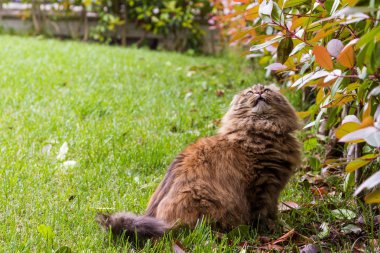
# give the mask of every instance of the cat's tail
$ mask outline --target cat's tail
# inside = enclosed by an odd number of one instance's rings
[[[140,216],[130,213],[123,213],[108,214],[97,214],[96,221],[104,228],[111,231],[114,236],[118,237],[123,236],[133,238],[136,234],[139,239],[143,239],[156,238],[163,236],[166,231],[170,229],[170,226],[163,221],[154,217],[149,216],[145,215]]]

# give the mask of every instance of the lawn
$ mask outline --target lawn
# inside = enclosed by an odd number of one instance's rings
[[[127,210],[142,214],[150,196],[161,179],[169,163],[185,146],[201,136],[210,135],[215,132],[217,122],[225,111],[234,93],[241,88],[248,86],[262,76],[262,72],[252,72],[241,67],[240,61],[230,58],[189,57],[184,55],[70,42],[0,36],[0,60],[1,159],[0,252],[40,251],[66,246],[75,251],[117,251],[117,247],[105,240],[105,235],[94,221],[95,214],[99,211],[116,211]],[[65,142],[68,147],[67,153],[61,152],[61,159],[56,158]],[[51,240],[45,238],[53,233]]]
[[[218,58],[186,56],[174,53],[154,52],[142,49],[124,48],[32,38],[0,36],[0,109],[1,145],[0,252],[35,252],[70,249],[74,252],[117,252],[135,248],[130,243],[115,243],[99,228],[94,219],[97,212],[110,212],[126,210],[138,213],[143,212],[151,194],[160,181],[172,159],[187,145],[201,136],[212,135],[217,130],[218,121],[226,110],[234,93],[243,88],[264,79],[264,73],[236,58],[227,56]],[[349,189],[343,193],[341,178],[332,176],[323,182],[330,193],[319,199],[312,191],[317,173],[309,172],[309,181],[300,179],[306,173],[303,169],[290,183],[282,195],[282,200],[296,202],[301,208],[282,212],[280,216],[283,231],[269,237],[270,241],[293,228],[299,233],[287,242],[286,250],[296,249],[299,239],[304,244],[309,240],[337,252],[350,251],[354,238],[341,233],[341,228],[353,222],[359,216]],[[149,242],[135,251],[163,252],[171,250],[173,241],[178,240],[190,252],[237,252],[246,240],[251,245],[263,243],[254,232],[234,231],[228,235],[220,235],[201,223],[193,232],[181,231],[177,234],[169,234],[157,243]],[[305,161],[316,161],[323,150],[309,138],[305,143]],[[374,228],[370,225],[360,229],[365,238],[377,239]],[[302,139],[308,139],[307,134],[301,134]],[[331,237],[340,235],[339,240]]]

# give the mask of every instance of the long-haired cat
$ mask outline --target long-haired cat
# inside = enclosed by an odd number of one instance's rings
[[[200,139],[187,147],[184,151],[177,156],[169,167],[164,178],[152,196],[144,215],[138,216],[131,213],[99,214],[96,220],[104,227],[111,230],[114,235],[121,235],[132,236],[136,234],[141,238],[159,237],[168,230],[184,225],[194,227],[199,219],[205,218],[215,229],[226,231],[243,224],[260,227],[273,228],[275,224],[279,194],[296,168],[300,163],[300,145],[293,134],[299,127],[298,119],[293,108],[287,100],[274,86],[268,87],[259,84],[244,90],[235,96],[227,113],[223,118],[221,127],[217,135]]]

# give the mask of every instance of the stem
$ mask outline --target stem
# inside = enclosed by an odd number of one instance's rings
[[[308,17],[319,18],[323,18],[325,17],[314,15],[296,14],[289,13],[283,12],[283,14],[292,16],[303,17]]]
[[[358,75],[335,75],[333,76],[344,78],[349,78],[360,79]],[[367,78],[375,82],[379,82],[378,77],[377,79],[376,75],[368,75]]]
[[[285,30],[286,30],[286,33],[291,35],[291,37],[295,38],[303,42],[309,46],[312,47],[314,46],[305,40],[296,35],[294,32],[290,31],[286,25],[283,25],[276,22],[277,21],[272,20],[272,24],[276,25],[280,27]]]
[[[356,39],[357,38],[358,38],[354,31],[351,29],[352,28],[347,25],[342,25],[349,30],[351,35]]]

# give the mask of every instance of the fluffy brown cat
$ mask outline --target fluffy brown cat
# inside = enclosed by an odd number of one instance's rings
[[[300,163],[300,144],[292,134],[299,128],[298,120],[293,108],[284,96],[280,94],[274,86],[268,87],[259,84],[244,90],[234,97],[229,110],[223,118],[221,127],[217,135],[201,139],[190,145],[181,153],[177,156],[168,169],[165,177],[152,196],[144,215],[139,216],[129,213],[117,213],[112,215],[98,214],[97,221],[104,227],[111,230],[114,235],[122,235],[131,236],[136,234],[141,238],[159,237],[168,230],[184,225],[194,227],[199,219],[205,218],[215,229],[226,231],[243,224],[269,228],[273,229],[275,224],[279,194],[296,168]]]

